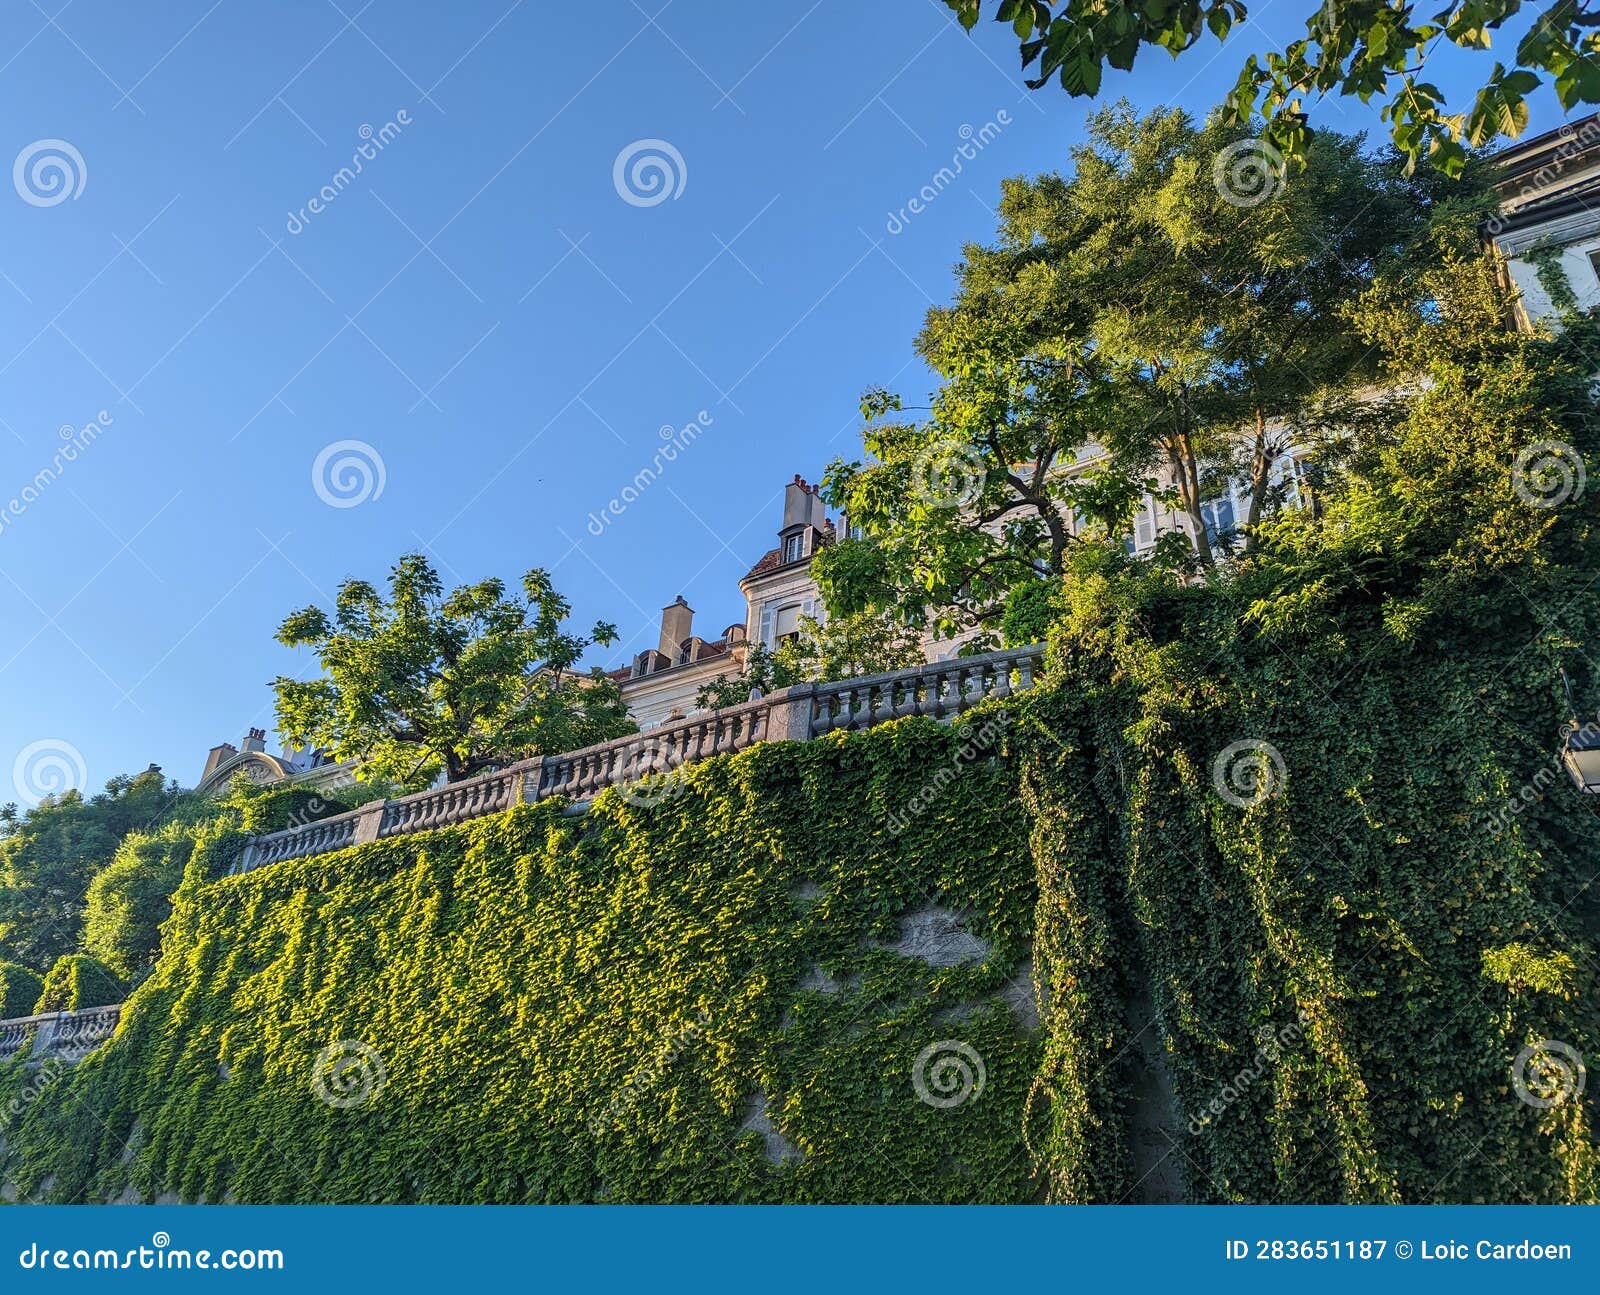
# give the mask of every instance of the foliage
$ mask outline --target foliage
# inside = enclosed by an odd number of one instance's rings
[[[843,540],[818,554],[813,566],[831,613],[895,615],[942,638],[977,627],[990,647],[1011,592],[1032,582],[1057,583],[1076,544],[1128,534],[1130,515],[1152,492],[1181,528],[1158,555],[1205,567],[1214,551],[1247,546],[1258,523],[1278,504],[1271,477],[1289,445],[1308,439],[1317,421],[1371,378],[1370,351],[1344,307],[1392,266],[1411,264],[1429,222],[1447,211],[1475,211],[1486,192],[1477,176],[1445,197],[1437,178],[1407,180],[1392,161],[1365,155],[1359,139],[1319,132],[1309,141],[1304,168],[1245,209],[1215,178],[1216,168],[1245,137],[1215,122],[1200,128],[1177,109],[1138,117],[1124,104],[1091,117],[1088,140],[1072,153],[1073,171],[1006,182],[995,244],[966,248],[952,304],[931,309],[917,349],[942,379],[925,423],[901,422],[899,397],[871,391],[864,402],[866,460],[831,464],[824,487],[865,538]],[[1235,478],[1247,486],[1251,506],[1233,537],[1210,528],[1203,506]]]
[[[750,645],[738,675],[723,675],[698,689],[697,704],[703,707],[729,707],[798,683],[835,681],[891,671],[918,664],[924,660],[920,637],[890,616],[869,613],[831,617],[824,622],[808,617],[801,620],[798,634],[770,649],[758,642]]]
[[[28,1107],[5,1138],[21,1192],[65,1200],[176,1190],[187,1199],[265,1201],[1008,1201],[1035,1192],[1019,1130],[1039,1045],[1007,1003],[1028,950],[1034,893],[1011,773],[1003,763],[960,759],[961,735],[924,719],[846,737],[762,746],[690,767],[677,797],[645,810],[608,791],[579,819],[544,801],[454,829],[402,837],[213,882],[185,881],[156,969],[129,999],[118,1034]],[[892,949],[907,913],[935,903],[957,912],[990,948],[984,960],[940,967]],[[986,1081],[964,1104],[941,1110],[917,1098],[912,1069],[928,1045],[954,1039],[977,1050]],[[331,1093],[348,1096],[362,1072],[373,1081],[369,1100],[340,1108],[317,1098],[318,1056],[329,1046],[356,1066]],[[939,799],[908,815],[917,787],[950,768]],[[761,1109],[779,1137],[764,1141]]]
[[[615,626],[598,622],[587,638],[564,630],[571,609],[544,570],[529,570],[523,577],[520,597],[509,595],[503,582],[492,578],[447,593],[426,557],[408,553],[391,569],[387,597],[366,580],[348,579],[339,588],[332,615],[312,606],[286,616],[276,635],[285,646],[313,648],[324,673],[315,680],[276,679],[278,727],[289,743],[325,749],[337,759],[361,762],[364,774],[412,787],[428,786],[441,771],[450,782],[530,755],[576,749],[632,731],[616,685],[597,669],[584,677],[573,670],[587,646],[614,642]]]
[[[1306,34],[1279,51],[1249,55],[1226,105],[1231,118],[1244,122],[1259,108],[1272,146],[1292,155],[1304,149],[1308,138],[1303,103],[1332,94],[1379,101],[1396,147],[1414,163],[1423,158],[1445,173],[1458,174],[1466,159],[1466,148],[1522,133],[1528,119],[1527,96],[1550,79],[1563,110],[1600,101],[1600,43],[1595,16],[1579,4],[1560,0],[1525,20],[1522,0],[1449,0],[1432,18],[1420,19],[1413,6],[1329,0],[1306,18]],[[1220,42],[1248,13],[1241,0],[1187,0],[1108,5],[1101,0],[995,0],[993,17],[1011,25],[1020,45],[1023,66],[1038,74],[1026,84],[1037,90],[1054,78],[1071,95],[1092,97],[1098,92],[1105,66],[1127,71],[1144,45],[1159,46],[1176,56],[1204,41],[1207,31]],[[1450,113],[1441,89],[1421,76],[1424,63],[1441,40],[1469,50],[1489,50],[1492,34],[1521,18],[1527,27],[1507,64],[1497,59],[1469,109]],[[982,0],[944,0],[969,31],[983,11]]]
[[[120,1003],[126,995],[126,986],[114,971],[104,963],[86,954],[72,954],[61,957],[44,979],[40,996],[33,1008],[33,1014],[81,1010]]]
[[[170,897],[178,886],[195,844],[196,828],[171,823],[152,833],[134,833],[123,839],[111,863],[94,877],[88,891],[84,928],[84,949],[122,978],[132,978],[152,963],[159,948],[159,928],[170,912]]]
[[[183,801],[176,786],[154,769],[135,776],[121,776],[108,781],[103,792],[86,799],[75,791],[49,798],[19,815],[14,812],[4,820],[7,834],[0,836],[0,954],[42,972],[80,944],[86,891],[94,874],[110,860],[120,842],[130,831],[150,826]]]
[[[1433,275],[1381,280],[1353,314],[1401,373],[1427,372],[1325,492],[1320,516],[1288,513],[1263,527],[1258,547],[1230,571],[1196,584],[1112,552],[1085,551],[1068,579],[1049,680],[1014,726],[1041,887],[1037,962],[1059,995],[1039,1082],[1048,1097],[1049,1133],[1038,1140],[1057,1200],[1119,1200],[1135,1189],[1135,1138],[1116,1097],[1138,1081],[1137,1032],[1153,1017],[1162,1064],[1190,1130],[1178,1131],[1191,1200],[1594,1202],[1600,1190],[1593,1112],[1575,1098],[1539,1109],[1515,1095],[1518,1068],[1547,1039],[1592,1056],[1600,1040],[1594,980],[1600,915],[1591,884],[1600,862],[1595,812],[1564,775],[1546,778],[1565,705],[1559,670],[1572,674],[1588,709],[1600,700],[1600,683],[1583,650],[1600,632],[1594,504],[1579,491],[1544,495],[1516,477],[1519,454],[1550,440],[1592,463],[1600,452],[1600,425],[1588,387],[1594,338],[1577,325],[1557,342],[1508,332],[1491,261],[1448,258]]]
[[[0,1019],[12,1019],[30,1015],[43,990],[44,983],[42,978],[30,969],[18,963],[0,960]]]

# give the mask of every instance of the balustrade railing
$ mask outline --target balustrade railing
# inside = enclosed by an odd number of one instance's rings
[[[733,753],[768,740],[809,740],[835,731],[858,730],[917,714],[939,720],[957,717],[982,701],[1031,688],[1042,666],[1042,645],[929,664],[897,672],[821,684],[798,685],[734,707],[668,723],[655,729],[571,752],[532,759],[480,776],[251,839],[232,871],[238,874],[269,864],[324,853],[397,835],[449,826],[503,810],[515,804],[555,796],[582,803],[608,787],[630,785],[713,756]]]
[[[122,1006],[118,1004],[73,1012],[62,1011],[0,1021],[0,1060],[8,1059],[33,1039],[32,1059],[41,1060],[52,1057],[64,1060],[76,1060],[112,1036],[120,1019]]]

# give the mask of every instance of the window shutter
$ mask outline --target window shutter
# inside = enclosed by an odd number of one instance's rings
[[[760,623],[759,642],[769,648],[773,645],[772,630],[772,624],[773,608],[771,603],[762,605]]]
[[[1153,503],[1147,496],[1135,518],[1135,549],[1142,549],[1154,543]]]

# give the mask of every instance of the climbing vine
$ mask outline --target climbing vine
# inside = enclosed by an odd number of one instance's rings
[[[645,807],[609,791],[581,818],[543,802],[464,826],[220,878],[198,850],[163,934],[161,961],[129,1001],[120,1033],[3,1130],[18,1191],[66,1201],[176,1192],[186,1199],[266,1201],[1004,1201],[1030,1198],[1037,1186],[1019,1134],[1038,1049],[1025,976],[1034,904],[1033,877],[1009,766],[950,729],[915,720],[847,738],[765,746],[688,769],[675,796]],[[923,914],[962,924],[963,957],[929,957],[906,931]],[[958,771],[914,816],[901,813],[921,785],[952,766]]]

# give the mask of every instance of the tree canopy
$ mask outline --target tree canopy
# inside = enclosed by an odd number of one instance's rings
[[[332,614],[312,605],[286,617],[276,635],[283,645],[312,648],[324,673],[310,680],[276,678],[278,726],[286,741],[361,763],[363,778],[385,778],[405,786],[426,786],[440,773],[455,782],[528,755],[571,750],[633,731],[616,685],[597,669],[583,676],[575,665],[592,643],[609,644],[616,639],[616,627],[599,621],[586,637],[564,629],[572,608],[543,569],[528,570],[516,595],[494,577],[447,592],[432,565],[421,554],[406,554],[392,567],[386,595],[368,581],[353,578],[340,584]]]
[[[46,799],[21,814],[13,804],[0,811],[0,899],[0,955],[44,972],[60,957],[79,948],[86,894],[94,874],[111,858],[119,843],[132,831],[150,826],[169,810],[177,794],[176,784],[168,782],[156,768],[135,776],[120,776],[108,782],[103,791],[87,799],[75,790]]]
[[[1092,116],[1087,141],[1072,151],[1072,170],[1005,182],[994,243],[966,247],[951,304],[931,309],[916,348],[941,380],[924,419],[907,419],[898,395],[874,390],[863,401],[865,460],[834,462],[824,487],[860,533],[821,552],[815,568],[831,614],[891,613],[942,638],[978,632],[977,645],[992,645],[1020,588],[1064,574],[1071,549],[1087,536],[1120,538],[1149,493],[1176,523],[1157,548],[1164,557],[1203,569],[1217,552],[1244,549],[1285,488],[1275,476],[1290,442],[1305,444],[1329,421],[1349,424],[1351,399],[1370,383],[1378,353],[1356,327],[1348,306],[1387,269],[1418,257],[1428,222],[1481,206],[1482,185],[1405,174],[1397,158],[1370,154],[1359,138],[1314,131],[1294,175],[1232,172],[1244,134],[1215,120],[1201,126],[1176,109],[1139,117],[1122,104]],[[1245,514],[1233,519],[1206,506],[1231,480],[1242,483]]]
[[[1423,159],[1451,176],[1462,171],[1470,148],[1522,132],[1528,120],[1527,96],[1549,83],[1563,109],[1600,102],[1600,15],[1579,0],[1524,7],[1520,0],[1448,0],[1432,15],[1397,0],[1325,0],[1306,19],[1305,34],[1281,51],[1249,54],[1224,107],[1229,121],[1243,124],[1259,111],[1265,124],[1263,144],[1277,160],[1302,153],[1310,141],[1305,108],[1328,94],[1378,101],[1396,147],[1413,162]],[[1140,0],[1129,4],[1087,0],[944,0],[970,32],[985,12],[1014,29],[1030,88],[1039,89],[1054,80],[1072,96],[1092,97],[1099,92],[1105,67],[1129,71],[1142,48],[1155,45],[1177,56],[1213,38],[1221,43],[1249,14],[1242,0]],[[1508,58],[1497,57],[1469,107],[1447,105],[1443,91],[1423,74],[1430,55],[1441,42],[1476,51],[1490,51],[1497,35],[1521,33]]]

